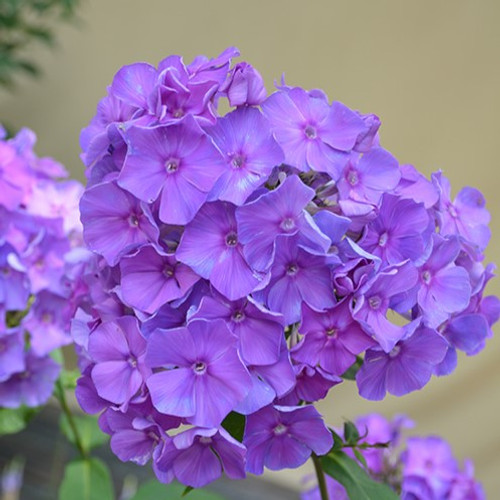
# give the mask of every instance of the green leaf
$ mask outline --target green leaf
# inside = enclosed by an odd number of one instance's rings
[[[100,460],[95,458],[84,460],[78,460],[71,462],[66,466],[63,480],[59,490],[59,500],[114,500],[114,492],[110,474],[106,465]]]
[[[357,372],[358,372],[361,367],[363,363],[363,359],[359,356],[357,356],[355,363],[348,368],[345,373],[341,375],[342,378],[346,380],[355,380]]]
[[[186,490],[185,486],[178,483],[174,483],[167,485],[162,484],[155,480],[151,480],[141,485],[136,493],[131,500],[181,500]],[[224,500],[223,497],[211,492],[201,489],[191,489],[189,495],[187,496],[188,500]]]
[[[221,424],[224,429],[235,439],[240,442],[242,442],[245,428],[246,419],[244,415],[238,413],[233,411],[228,414]]]
[[[191,486],[187,486],[184,490],[182,494],[182,497],[184,497],[189,494],[192,490],[194,490],[195,489]]]
[[[109,436],[101,431],[97,422],[97,417],[90,415],[81,415],[76,416],[72,416],[81,439],[83,448],[87,452],[96,447],[106,443],[109,439]],[[60,428],[63,433],[71,443],[75,444],[74,436],[66,415],[62,414],[60,420]]]
[[[399,500],[399,496],[389,487],[385,484],[379,483],[370,478],[357,462],[341,451],[334,451],[325,456],[320,457],[323,468],[326,473],[343,485],[346,490],[348,495],[351,500]]]
[[[354,423],[350,421],[346,421],[344,424],[344,436],[345,442],[352,445],[352,444],[356,444],[360,438],[359,432],[357,428]]]
[[[353,452],[358,461],[362,464],[365,469],[369,468],[368,467],[366,460],[364,456],[360,451],[359,449],[353,448]]]
[[[344,446],[343,438],[332,429],[331,428],[329,429],[333,437],[334,443],[332,448],[331,451],[337,450],[341,450]]]
[[[38,408],[34,408],[20,407],[21,408],[14,409],[0,408],[0,435],[11,434],[22,431],[33,417],[38,411]]]

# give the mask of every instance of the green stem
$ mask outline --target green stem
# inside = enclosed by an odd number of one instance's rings
[[[58,379],[56,383],[56,396],[60,404],[61,408],[67,419],[72,432],[74,437],[74,441],[77,448],[82,458],[84,459],[88,458],[88,454],[84,446],[72,413],[68,405],[65,394],[65,391],[60,379]]]
[[[320,492],[321,500],[329,500],[329,497],[323,469],[321,463],[320,458],[313,452],[311,456],[313,462],[317,478],[319,490]]]

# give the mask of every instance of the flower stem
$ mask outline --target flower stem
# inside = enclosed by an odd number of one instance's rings
[[[320,492],[321,500],[329,500],[329,497],[323,469],[321,463],[320,458],[314,453],[312,453],[311,458],[313,462],[317,478],[319,490]]]
[[[60,404],[62,410],[67,419],[68,423],[73,434],[75,444],[82,458],[84,459],[88,458],[88,454],[84,446],[72,413],[69,407],[66,399],[65,392],[64,388],[60,379],[58,379],[56,383],[56,397]]]

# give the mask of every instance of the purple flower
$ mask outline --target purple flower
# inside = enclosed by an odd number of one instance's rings
[[[363,248],[380,257],[390,265],[399,263],[408,259],[414,262],[423,257],[429,243],[429,228],[430,220],[427,212],[422,204],[418,204],[410,200],[401,199],[387,194],[382,197],[382,204],[376,219],[367,226],[366,234],[360,244]]]
[[[312,254],[300,247],[298,238],[294,237],[279,236],[277,239],[275,259],[270,271],[271,277],[268,285],[262,290],[253,295],[264,301],[270,309],[281,313],[288,324],[300,321],[302,303],[304,302],[314,309],[323,310],[332,307],[335,303],[331,273],[332,268],[331,263],[332,259],[327,256]],[[333,258],[334,265],[338,262]]]
[[[182,123],[148,129],[149,128],[131,127],[125,134],[128,146],[128,153],[118,179],[118,184],[141,200],[150,203],[159,198],[159,217],[161,221],[170,224],[185,224],[192,220],[198,210],[206,200],[209,192],[225,169],[224,159],[206,134],[192,120],[184,119]]]
[[[183,417],[191,424],[206,427],[217,427],[237,403],[243,399],[250,389],[250,377],[239,357],[236,348],[236,339],[222,320],[211,321],[193,320],[186,327],[167,330],[158,330],[149,337],[148,342],[147,365],[152,368],[163,367],[167,369],[155,373],[146,381],[155,408],[162,413]]]
[[[153,246],[148,245],[139,249],[137,253],[123,258],[120,263],[121,277],[121,292],[124,302],[142,311],[153,314],[165,303],[183,297],[186,292],[201,278],[188,267],[177,261],[173,256],[158,252]]]
[[[239,232],[239,239],[245,246],[245,256],[252,268],[263,271],[269,267],[274,257],[275,242],[278,235],[292,236],[299,233],[300,245],[319,251],[326,251],[330,244],[329,239],[321,233],[311,217],[304,209],[314,196],[314,191],[303,183],[296,175],[289,177],[273,191],[264,194],[257,199],[237,209],[236,214]]]
[[[148,208],[134,197],[121,189],[113,182],[107,182],[88,189],[83,195],[80,203],[81,219],[84,226],[84,239],[90,249],[102,255],[110,265],[116,265],[121,257],[131,251],[147,243],[155,243],[158,239],[158,229]]]
[[[457,238],[444,239],[434,234],[434,245],[431,255],[419,270],[420,278],[420,287],[417,294],[418,304],[422,309],[425,323],[432,328],[436,328],[449,318],[451,314],[463,311],[469,303],[471,291],[469,275],[465,269],[453,264],[460,250],[460,246]]]
[[[200,318],[211,320],[219,318],[225,320],[228,327],[239,339],[238,351],[246,365],[269,365],[277,362],[280,354],[280,348],[284,335],[284,322],[282,316],[267,310],[249,296],[245,299],[241,299],[235,302],[229,302],[208,297],[203,298],[198,309],[191,319]]]
[[[8,379],[13,374],[25,371],[25,356],[24,333],[21,328],[15,328],[10,330],[0,331],[0,383]]]
[[[240,243],[238,226],[236,222],[234,205],[224,202],[206,203],[192,221],[186,227],[178,248],[176,254],[178,260],[189,266],[202,277],[208,279],[218,291],[231,300],[239,299],[251,293],[262,281],[263,276],[252,269],[244,255],[244,246]],[[205,243],[203,247],[199,245],[201,240]]]
[[[396,325],[387,319],[387,313],[389,309],[391,299],[412,289],[417,282],[418,274],[415,268],[408,262],[401,265],[388,268],[379,273],[360,288],[356,294],[356,301],[353,311],[353,318],[358,321],[366,332],[374,336],[377,341],[385,352],[390,352],[405,333],[405,328]]]
[[[269,124],[257,108],[243,108],[235,110],[217,121],[216,125],[207,130],[226,160],[226,171],[221,175],[213,189],[210,198],[228,201],[241,206],[249,196],[261,185],[266,181],[274,167],[281,164],[284,158],[283,153],[280,147],[272,136]]]
[[[423,327],[418,328],[413,331],[411,327],[407,327],[407,335],[397,342],[390,352],[386,353],[381,348],[371,348],[366,352],[363,364],[356,377],[360,395],[367,399],[374,400],[379,400],[383,399],[387,391],[393,395],[400,396],[422,388],[430,379],[434,371],[435,366],[443,360],[447,350],[447,341],[434,330]]]
[[[340,376],[356,361],[356,356],[375,344],[374,340],[370,338],[353,318],[347,301],[343,301],[334,307],[323,312],[317,312],[305,305],[302,306],[302,320],[299,326],[299,332],[304,335],[302,341],[293,348],[291,352],[294,360],[313,366],[319,366],[328,373]]]
[[[89,352],[96,365],[92,368],[91,376],[99,396],[117,405],[127,404],[138,392],[143,386],[144,381],[150,373],[144,364],[146,345],[145,339],[141,336],[137,320],[130,316],[124,316],[113,321],[105,322],[98,326],[91,334],[89,340]]]
[[[174,476],[184,484],[196,488],[202,487],[220,477],[223,471],[230,479],[243,479],[245,475],[245,460],[246,450],[244,446],[233,438],[222,428],[205,428],[194,427],[175,436],[167,442],[163,451],[157,462],[158,470],[165,472],[170,472],[169,476]]]
[[[323,422],[321,416],[312,405],[296,407],[269,406],[249,416],[247,420],[243,442],[247,448],[247,459],[246,470],[254,474],[262,474],[264,466],[272,470],[279,470],[285,468],[296,468],[303,464],[310,456],[313,451],[318,455],[326,454],[333,445],[332,435]]]
[[[22,405],[30,407],[37,407],[46,403],[52,394],[54,385],[62,368],[49,357],[41,357],[35,356],[32,352],[28,352],[25,358],[25,367],[23,371],[14,374],[6,381],[0,383],[0,407],[11,408],[17,408]]]
[[[234,66],[227,88],[225,92],[231,106],[241,106],[245,105],[252,106],[256,106],[262,103],[265,99],[267,94],[262,77],[254,67],[244,61]]]
[[[21,262],[17,253],[9,243],[0,245],[0,303],[9,310],[23,310],[26,306],[30,291],[29,282],[26,275],[26,269]]]
[[[354,146],[359,135],[365,131],[366,127],[362,119],[355,113],[339,102],[335,102],[330,106],[325,99],[310,95],[299,87],[276,92],[267,98],[262,105],[263,111],[270,122],[273,131],[277,140],[284,150],[286,163],[302,171],[313,169],[320,172],[327,172],[335,181],[339,178],[341,170],[348,160],[350,152]]]

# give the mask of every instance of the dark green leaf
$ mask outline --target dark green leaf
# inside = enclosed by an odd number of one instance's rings
[[[369,467],[368,466],[366,460],[364,456],[360,451],[359,449],[353,448],[353,452],[358,461],[362,464],[365,469]]]
[[[363,363],[363,359],[359,356],[358,356],[355,363],[348,368],[345,373],[341,375],[342,378],[346,380],[355,380],[357,372],[358,372],[361,367]]]
[[[66,466],[63,480],[59,490],[59,500],[114,500],[114,493],[110,474],[106,465],[100,460],[95,458],[84,460],[77,460],[70,463]]]
[[[101,431],[97,422],[97,417],[90,415],[73,416],[73,417],[81,439],[84,450],[88,452],[92,449],[105,443],[109,440],[109,436]],[[75,443],[74,435],[71,429],[70,425],[66,416],[62,413],[60,421],[60,429],[70,442]]]
[[[346,421],[344,424],[344,436],[345,442],[352,445],[352,444],[356,444],[360,438],[360,436],[357,428],[354,424],[354,423],[350,421]]]
[[[0,435],[11,434],[16,433],[23,430],[34,415],[38,412],[38,408],[19,407],[21,408],[14,409],[0,408]]]
[[[333,437],[334,443],[332,448],[332,452],[334,450],[339,450],[343,448],[344,447],[344,443],[342,437],[338,434],[332,429],[331,428],[329,429]]]
[[[244,433],[246,420],[245,416],[233,411],[228,414],[222,423],[222,427],[234,438],[238,441],[242,443]]]
[[[341,451],[334,451],[320,459],[325,472],[344,486],[350,499],[353,500],[399,500],[398,496],[391,488],[384,484],[377,482],[370,478],[357,462]]]
[[[162,484],[154,480],[148,482],[141,485],[136,493],[131,500],[181,500],[186,492],[187,488],[181,484],[175,483],[167,485]],[[187,499],[190,500],[224,500],[223,497],[211,492],[201,489],[191,489]]]

